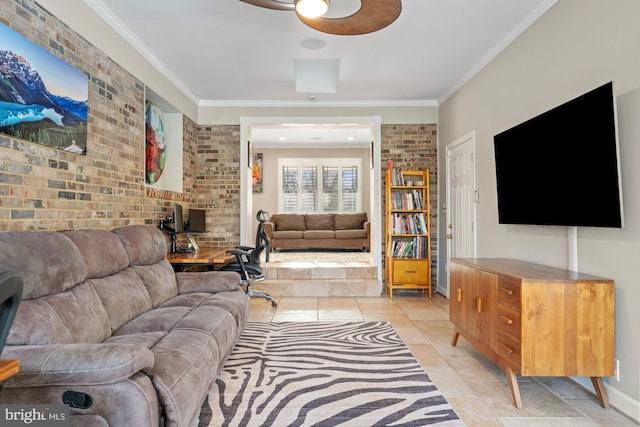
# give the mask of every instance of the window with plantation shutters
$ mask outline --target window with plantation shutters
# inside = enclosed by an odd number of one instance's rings
[[[357,158],[349,159],[298,159],[279,158],[278,162],[279,170],[279,203],[281,212],[313,213],[328,212],[359,212],[361,208],[361,190],[360,184],[361,159]]]

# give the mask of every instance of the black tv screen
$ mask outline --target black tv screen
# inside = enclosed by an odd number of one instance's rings
[[[619,171],[614,85],[610,82],[555,108],[494,136],[499,222],[503,224],[525,224],[621,228],[623,224],[622,202]]]

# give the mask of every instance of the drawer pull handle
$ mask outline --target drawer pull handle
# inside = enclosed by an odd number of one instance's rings
[[[512,325],[514,320],[508,317],[503,315],[501,318],[505,324]]]
[[[457,293],[457,302],[462,302],[462,288],[458,288]]]
[[[414,274],[418,271],[412,270],[406,270],[405,273],[412,274]]]
[[[514,295],[514,291],[510,289],[509,289],[506,291],[507,295],[511,296]]]
[[[513,354],[514,352],[514,350],[513,350],[509,347],[508,346],[503,344],[503,346],[506,350],[509,355]]]

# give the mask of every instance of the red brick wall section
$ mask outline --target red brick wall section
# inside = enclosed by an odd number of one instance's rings
[[[199,243],[209,246],[231,247],[240,243],[240,177],[239,173],[240,161],[240,127],[236,125],[218,125],[214,126],[198,126],[197,169],[197,184],[196,207],[207,209],[207,228],[210,233],[201,237]]]

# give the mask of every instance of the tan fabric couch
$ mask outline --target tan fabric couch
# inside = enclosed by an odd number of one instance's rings
[[[340,214],[327,213],[323,214],[273,214],[265,225],[265,230],[271,241],[271,249],[314,249],[318,248],[327,249],[356,249],[368,251],[370,247],[370,225],[365,211],[360,213]]]

